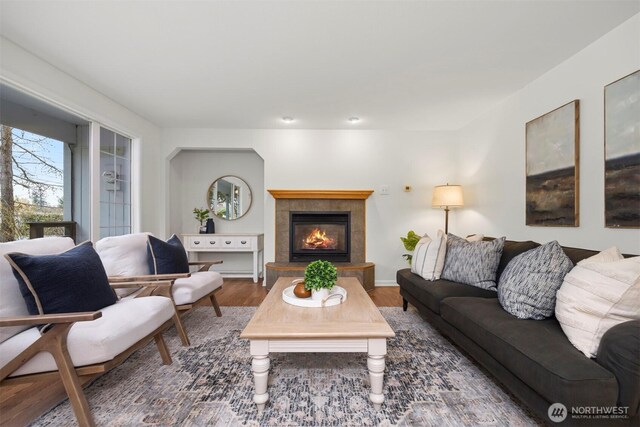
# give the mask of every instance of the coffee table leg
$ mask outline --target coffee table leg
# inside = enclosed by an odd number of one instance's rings
[[[269,398],[269,394],[267,392],[269,368],[270,368],[270,361],[268,357],[268,341],[257,341],[253,340],[250,345],[252,357],[253,355],[252,366],[252,371],[254,376],[255,392],[253,399],[254,403],[257,403],[258,412],[262,412],[264,409]]]
[[[386,345],[386,339],[368,339],[368,357],[367,364],[369,372],[371,388],[370,399],[373,404],[375,409],[379,410],[384,400],[384,396],[382,391],[385,365]]]

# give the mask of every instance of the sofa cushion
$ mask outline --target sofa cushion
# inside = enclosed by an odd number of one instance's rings
[[[147,260],[151,274],[168,274],[189,273],[189,263],[186,252],[179,238],[174,233],[166,242],[153,236],[148,236],[148,240],[146,249],[147,253]]]
[[[553,241],[518,255],[508,264],[499,280],[498,297],[503,308],[510,313],[521,319],[535,319],[540,320],[553,315],[556,301],[556,292],[560,287],[565,276],[571,269],[573,265],[560,246],[556,241]]]
[[[84,366],[109,361],[129,348],[137,342],[150,334],[171,318],[175,312],[170,299],[158,296],[151,296],[142,298],[122,300],[113,305],[101,309],[102,317],[92,321],[82,322],[76,322],[69,331],[67,342],[69,353],[74,366]],[[4,366],[17,355],[41,336],[37,328],[31,328],[15,336],[0,344],[0,367]],[[41,372],[53,371],[57,369],[53,357],[48,353],[40,352],[11,375],[15,376]]]
[[[402,269],[397,272],[397,283],[405,290],[417,299],[423,304],[436,313],[440,314],[440,305],[443,299],[450,297],[459,297],[464,296],[486,298],[497,298],[496,292],[467,285],[442,279],[434,281],[427,281],[415,274],[411,273],[410,269]]]
[[[172,292],[175,304],[180,305],[193,303],[223,285],[223,279],[219,272],[211,271],[195,272],[190,277],[177,279],[173,285]]]
[[[47,255],[60,253],[65,251],[74,247],[74,243],[72,239],[68,237],[48,237],[28,240],[0,243],[0,317],[6,317],[25,316],[29,315],[29,311],[20,291],[17,279],[15,277],[11,266],[8,261],[4,258],[4,254],[14,252],[18,252],[36,255]],[[0,343],[21,331],[28,329],[28,326],[16,326],[14,327],[6,327],[0,328]]]
[[[577,248],[563,246],[562,249],[572,262],[575,265],[580,261],[593,256],[598,255],[599,251]]]
[[[569,340],[574,346],[588,357],[595,357],[602,337],[607,330],[620,323],[630,320],[640,319],[640,257],[624,259],[618,252],[612,257],[606,257],[607,251],[581,261],[565,278],[563,283],[557,294],[556,317]],[[605,258],[604,262],[598,261]]]
[[[32,255],[20,253],[10,253],[4,255],[11,265],[30,314],[34,315],[94,311],[115,303],[117,298],[109,283],[101,262],[90,241],[88,241],[59,254],[49,255]]]
[[[496,290],[496,273],[499,263],[505,238],[503,237],[489,241],[484,241],[470,242],[465,239],[448,233],[447,240],[447,249],[444,268],[441,277],[443,279],[466,284],[484,289]]]
[[[640,320],[626,322],[613,327],[604,334],[597,352],[597,363],[614,373],[619,383],[619,392],[618,405],[629,407],[629,414],[632,418],[637,415],[640,408]]]
[[[550,402],[559,402],[569,406],[612,406],[616,403],[618,388],[615,376],[592,360],[586,357],[572,346],[563,333],[557,321],[553,318],[542,320],[521,320],[504,311],[496,299],[472,298],[448,298],[442,302],[441,311],[444,320],[459,330],[480,346],[513,374]]]

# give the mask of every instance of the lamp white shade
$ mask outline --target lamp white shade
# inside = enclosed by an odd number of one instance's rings
[[[455,207],[459,207],[464,205],[462,190],[461,185],[451,185],[447,184],[434,187],[432,199],[432,207],[438,208]]]

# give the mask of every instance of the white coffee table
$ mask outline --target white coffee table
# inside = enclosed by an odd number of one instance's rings
[[[396,336],[393,331],[356,278],[339,278],[338,284],[347,290],[348,298],[344,303],[330,307],[316,308],[298,307],[285,303],[282,299],[282,291],[291,284],[292,278],[283,277],[277,280],[271,290],[241,334],[241,338],[250,339],[250,352],[253,358],[252,367],[255,384],[254,401],[257,405],[259,412],[263,410],[269,398],[267,387],[270,364],[268,354],[275,352],[319,352],[340,353],[363,352],[368,354],[367,364],[370,376],[371,390],[369,396],[375,408],[379,410],[384,400],[382,392],[387,338]]]

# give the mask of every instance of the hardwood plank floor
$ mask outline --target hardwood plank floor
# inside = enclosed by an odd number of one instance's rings
[[[266,288],[262,286],[262,281],[255,283],[250,279],[234,279],[226,278],[222,289],[215,294],[220,306],[258,306],[268,294]],[[376,287],[369,295],[375,304],[380,307],[397,307],[402,306],[402,299],[399,293],[399,287],[395,286],[389,286],[387,287]]]
[[[42,382],[8,387],[0,387],[0,425],[4,426],[25,425],[50,408],[57,402],[67,397],[61,384],[58,380],[51,383]],[[215,294],[220,306],[257,306],[263,301],[267,294],[266,288],[262,286],[262,281],[256,284],[250,279],[236,279],[226,278],[222,289]],[[388,306],[397,307],[402,306],[402,299],[399,293],[399,286],[379,287],[368,293],[378,307]]]

